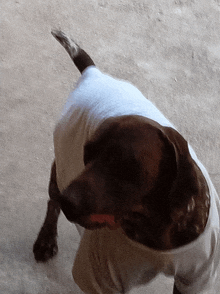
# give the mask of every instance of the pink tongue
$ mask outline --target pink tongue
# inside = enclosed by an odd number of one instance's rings
[[[91,216],[91,221],[94,222],[103,223],[107,223],[111,225],[114,225],[115,223],[114,216],[110,215],[103,215],[105,214],[101,215],[97,214],[98,215],[91,215],[90,218]]]

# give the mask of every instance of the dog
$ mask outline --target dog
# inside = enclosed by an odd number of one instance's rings
[[[43,263],[57,254],[57,223],[61,209],[69,221],[75,223],[82,237],[73,268],[73,277],[83,292],[91,294],[126,293],[136,286],[147,284],[159,273],[174,277],[174,294],[183,293],[200,293],[204,289],[212,287],[216,277],[216,271],[220,257],[219,234],[219,216],[220,206],[218,196],[206,170],[191,147],[175,128],[151,102],[145,98],[139,90],[129,83],[115,79],[103,73],[97,68],[89,55],[76,43],[61,31],[53,30],[52,34],[66,50],[82,75],[74,91],[70,94],[54,132],[54,141],[55,159],[52,165],[49,186],[49,199],[46,217],[33,248],[35,259]]]

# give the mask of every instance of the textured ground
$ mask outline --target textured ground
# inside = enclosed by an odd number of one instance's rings
[[[120,78],[128,80],[137,86],[149,99],[155,103],[178,128],[189,141],[208,170],[219,194],[220,192],[220,172],[219,168],[220,158],[220,106],[219,102],[220,80],[220,0],[159,0],[155,1],[141,0],[52,0],[1,0],[1,44],[0,49],[1,71],[1,124],[2,150],[0,154],[2,171],[1,182],[0,222],[1,228],[0,251],[0,294],[62,294],[79,293],[71,277],[71,268],[79,240],[76,230],[62,216],[59,226],[59,255],[47,264],[35,264],[32,252],[32,246],[45,214],[47,198],[47,186],[53,153],[52,131],[59,112],[69,92],[73,87],[79,76],[66,53],[50,34],[51,28],[61,28],[72,35],[91,55],[100,69]],[[144,289],[136,290],[132,293],[171,294],[172,280],[160,277]],[[219,293],[220,284],[208,294]]]

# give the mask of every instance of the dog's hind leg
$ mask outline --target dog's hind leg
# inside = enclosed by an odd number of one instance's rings
[[[33,250],[35,257],[36,261],[44,262],[56,255],[58,250],[57,243],[57,224],[60,212],[60,207],[56,199],[60,193],[56,181],[56,166],[54,162],[51,171],[51,176],[49,186],[49,191],[50,199],[48,202],[46,217],[42,227],[38,235],[36,242],[34,243]]]
[[[74,41],[61,31],[56,30],[52,30],[51,32],[52,34],[60,43],[66,50],[70,56],[74,63],[81,73],[85,70],[88,66],[95,65],[93,61],[89,55]]]

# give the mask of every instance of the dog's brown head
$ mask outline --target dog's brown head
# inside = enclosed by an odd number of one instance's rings
[[[101,223],[93,220],[92,215],[107,215],[114,216],[116,225],[120,225],[128,237],[151,247],[160,249],[172,247],[172,233],[175,228],[174,223],[178,223],[181,214],[188,205],[193,196],[200,193],[198,181],[198,170],[189,153],[187,143],[179,133],[171,128],[163,127],[151,120],[140,116],[123,116],[116,118],[111,118],[105,121],[96,132],[89,142],[85,144],[84,154],[85,169],[80,176],[73,181],[64,192],[59,202],[64,213],[70,221],[76,222],[89,229],[98,228],[108,225],[108,221]]]

